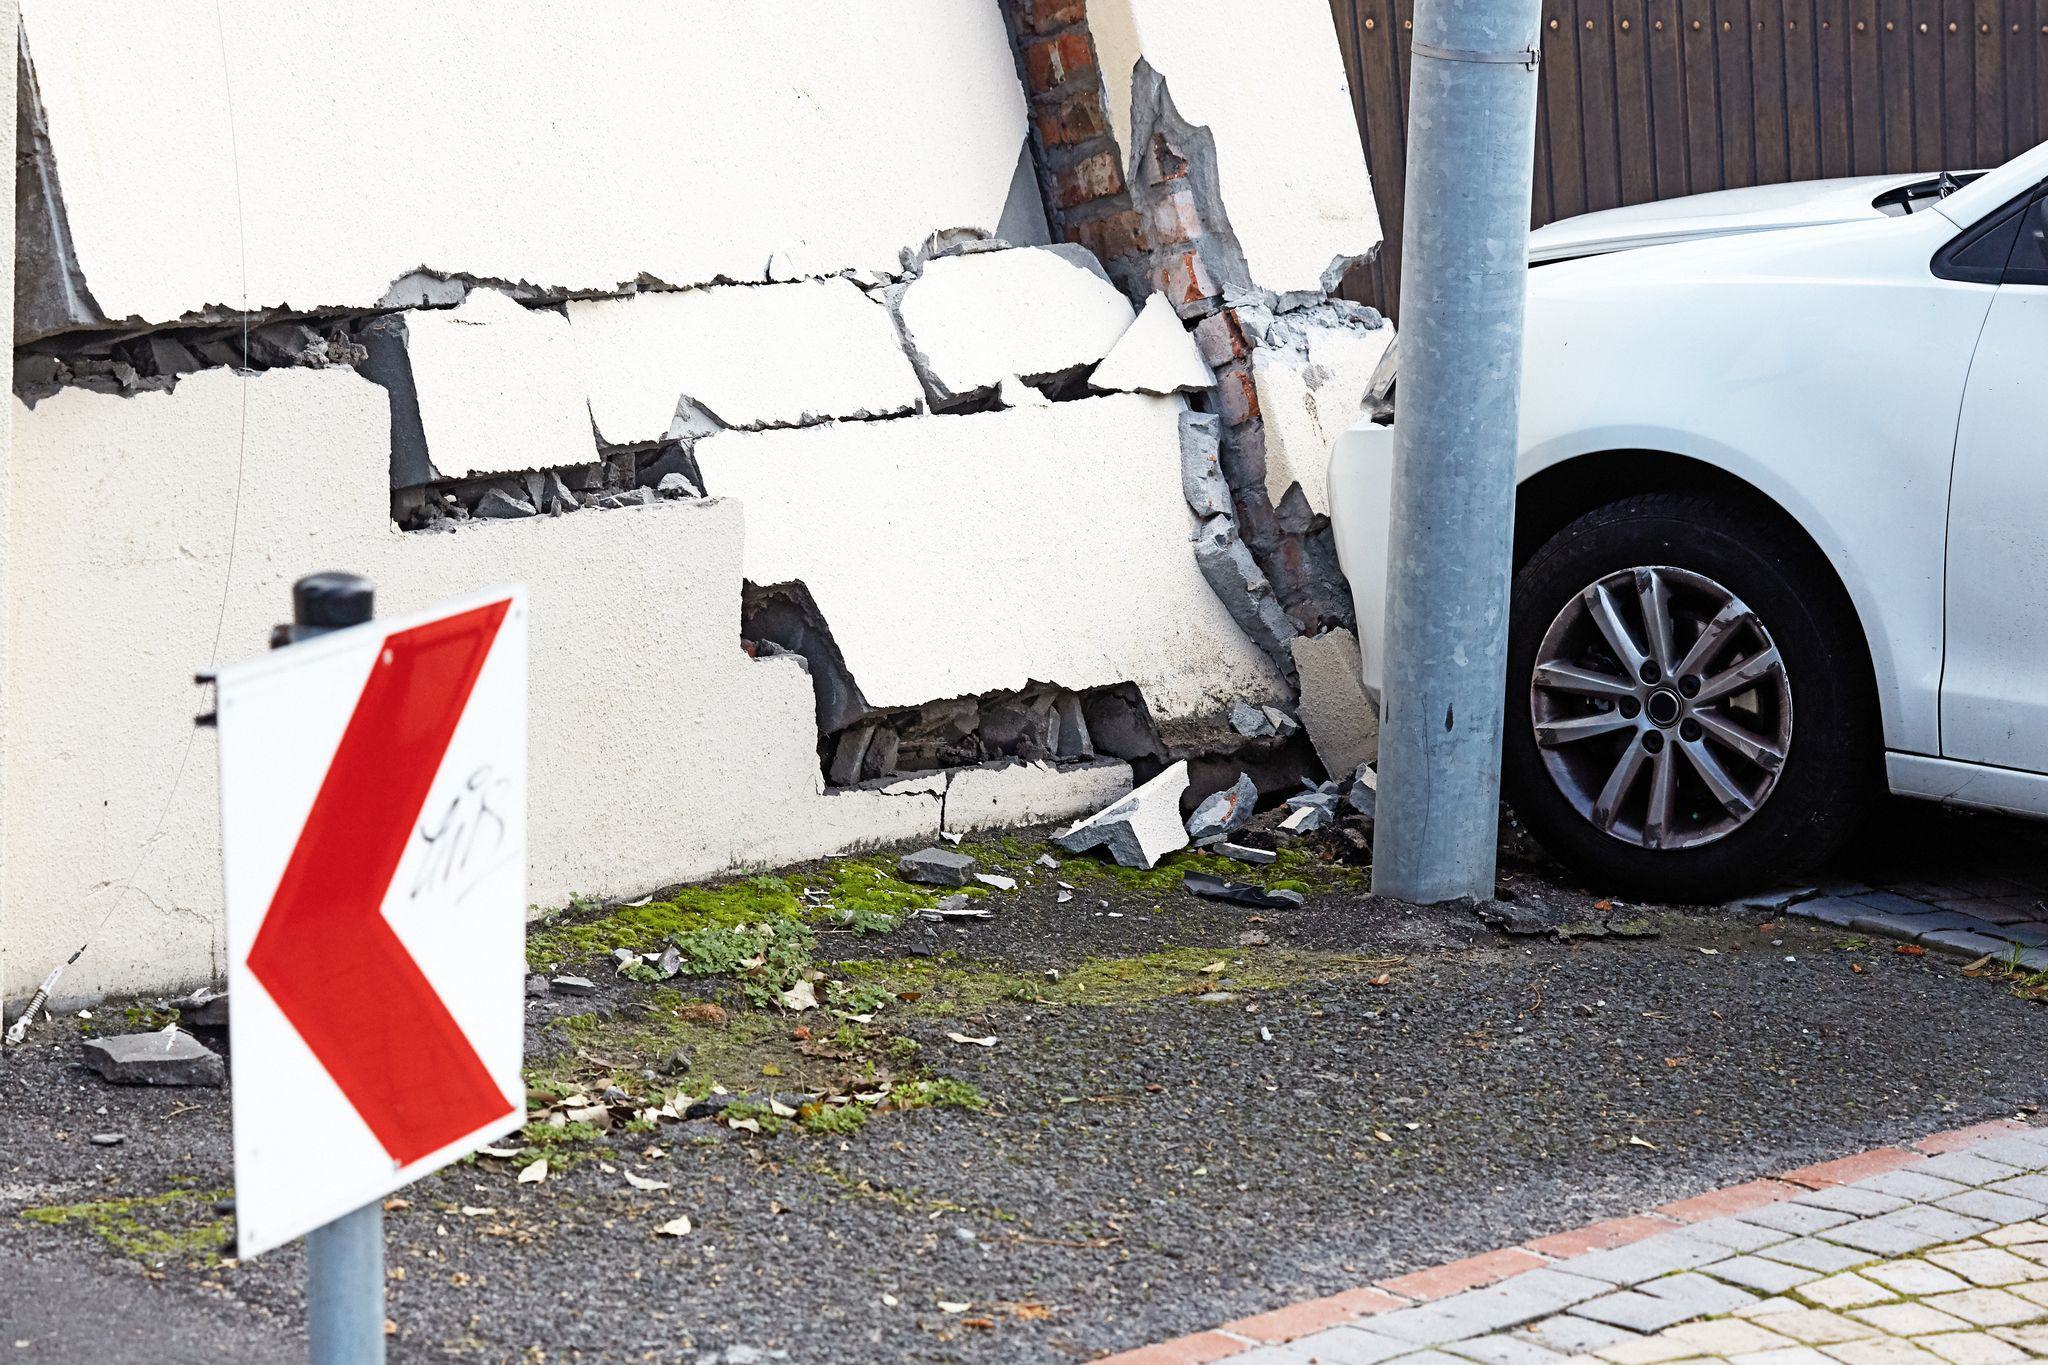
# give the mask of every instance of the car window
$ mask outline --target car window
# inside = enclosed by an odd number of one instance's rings
[[[2048,285],[2048,193],[2035,198],[2022,215],[2005,274],[2005,284]]]

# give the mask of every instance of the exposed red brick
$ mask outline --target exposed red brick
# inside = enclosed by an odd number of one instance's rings
[[[1192,242],[1202,234],[1204,229],[1192,191],[1181,190],[1162,198],[1152,206],[1151,227],[1154,240],[1162,244],[1184,244]]]
[[[1105,263],[1148,253],[1149,248],[1140,217],[1135,210],[1126,210],[1071,225],[1068,234],[1074,242],[1086,247]]]
[[[1218,290],[1199,257],[1192,253],[1180,253],[1160,268],[1158,278],[1162,290],[1176,309],[1184,309],[1216,296]]]
[[[1106,134],[1107,127],[1098,99],[1092,94],[1071,96],[1035,110],[1035,121],[1041,138],[1048,146],[1072,146]]]
[[[1253,378],[1246,368],[1239,366],[1226,371],[1218,377],[1218,394],[1219,412],[1227,426],[1236,427],[1257,419],[1261,414]]]
[[[1086,35],[1079,33],[1065,33],[1055,37],[1029,42],[1024,47],[1027,81],[1034,91],[1049,91],[1065,84],[1075,76],[1093,71],[1095,63],[1092,47]]]
[[[1219,1332],[1211,1331],[1186,1336],[1167,1342],[1130,1351],[1100,1360],[1096,1365],[1204,1365],[1251,1349],[1252,1343]]]
[[[1086,19],[1085,0],[1017,0],[1016,8],[1020,24],[1028,33],[1045,34],[1061,28],[1082,24]]]
[[[1062,209],[1071,209],[1092,201],[1123,193],[1124,181],[1114,156],[1106,151],[1086,158],[1055,176],[1055,198]]]
[[[1166,138],[1164,134],[1155,134],[1146,154],[1143,169],[1149,183],[1158,186],[1186,177],[1188,161]]]
[[[1408,1298],[1423,1301],[1438,1299],[1494,1283],[1526,1270],[1535,1269],[1547,1264],[1546,1259],[1520,1248],[1507,1248],[1456,1261],[1430,1269],[1379,1282],[1378,1287]]]
[[[1962,1150],[2009,1133],[2028,1129],[2029,1125],[2018,1120],[2003,1119],[1986,1122],[1960,1129],[1933,1134],[1914,1143],[1914,1148],[1923,1153],[1935,1155]]]
[[[1279,1344],[1354,1320],[1358,1315],[1332,1297],[1293,1304],[1271,1312],[1226,1323],[1221,1330],[1261,1342]]]
[[[1801,1188],[1776,1180],[1762,1180],[1725,1188],[1660,1206],[1657,1212],[1685,1224],[1740,1214],[1794,1197],[1802,1192]]]
[[[1920,1154],[1899,1148],[1885,1147],[1832,1161],[1817,1164],[1784,1173],[1780,1179],[1811,1188],[1849,1184],[1859,1180],[1912,1165],[1924,1159]]]
[[[1674,1228],[1676,1224],[1670,1219],[1651,1216],[1639,1216],[1614,1219],[1531,1240],[1523,1246],[1546,1256],[1559,1258],[1626,1245]]]
[[[1203,320],[1194,330],[1194,335],[1205,358],[1213,368],[1221,368],[1245,357],[1249,352],[1249,344],[1235,310],[1225,310]]]

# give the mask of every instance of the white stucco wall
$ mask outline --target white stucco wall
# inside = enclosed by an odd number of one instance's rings
[[[1104,78],[1109,118],[1130,170],[1146,149],[1133,146],[1132,76],[1141,58],[1162,76],[1180,114],[1190,123],[1214,134],[1221,194],[1256,285],[1275,292],[1313,291],[1336,259],[1366,253],[1381,241],[1379,222],[1329,3],[1317,0],[1089,0],[1088,13]]]
[[[222,11],[212,0],[158,0],[111,10],[70,0],[27,0],[22,9],[81,268],[106,315],[161,322],[210,305],[371,307],[404,275],[423,269],[546,287],[609,291],[645,276],[676,286],[787,278],[859,268],[890,271],[935,228],[998,228],[1027,131],[1024,101],[997,5],[976,0],[856,0],[802,7],[745,0],[606,6],[547,0],[489,7],[361,0],[345,5],[238,4]]]
[[[498,581],[527,582],[533,601],[530,897],[557,906],[573,893],[620,897],[738,867],[776,865],[861,844],[936,837],[948,778],[922,783],[925,793],[823,792],[810,681],[792,658],[751,661],[740,648],[740,577],[748,511],[727,499],[475,525],[450,535],[394,532],[385,491],[388,413],[383,392],[348,370],[284,370],[249,378],[214,370],[184,379],[174,392],[121,398],[73,389],[14,415],[20,438],[8,471],[12,506],[3,744],[10,762],[4,834],[10,854],[0,885],[0,996],[16,1001],[112,907],[108,929],[63,983],[66,996],[203,982],[220,971],[219,860],[214,737],[191,727],[205,697],[190,680],[212,657],[217,622],[223,659],[260,652],[273,622],[288,618],[291,579],[318,567],[362,571],[378,583],[380,611],[399,612]],[[1091,807],[1119,773],[1089,770],[1064,778],[1020,764],[999,774],[972,770],[961,825],[982,805],[1067,816]]]
[[[715,436],[697,447],[708,492],[740,498],[749,508],[745,575],[756,584],[806,583],[867,700],[879,707],[913,706],[936,699],[1023,688],[1034,681],[1075,689],[1136,681],[1159,714],[1188,715],[1223,709],[1240,695],[1270,699],[1282,686],[1265,656],[1244,636],[1198,571],[1190,543],[1194,522],[1181,489],[1179,400],[1118,396],[990,413]]]

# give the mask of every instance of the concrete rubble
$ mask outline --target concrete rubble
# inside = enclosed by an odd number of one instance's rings
[[[1256,811],[1259,790],[1249,776],[1240,774],[1236,782],[1226,790],[1217,792],[1203,800],[1189,818],[1186,826],[1189,839],[1198,847],[1221,841],[1247,827]]]
[[[107,1081],[127,1085],[219,1087],[227,1080],[224,1060],[189,1033],[173,1026],[158,1031],[88,1039],[81,1045],[84,1063]]]
[[[1089,377],[1089,387],[1102,392],[1144,393],[1164,397],[1179,393],[1200,393],[1215,387],[1216,379],[1199,348],[1162,294],[1152,294],[1137,319]]]
[[[1292,653],[1300,681],[1300,718],[1328,773],[1347,774],[1378,757],[1378,711],[1363,689],[1361,656],[1356,637],[1349,631],[1335,630],[1316,637],[1299,637],[1292,642]]]
[[[1173,765],[1117,803],[1053,836],[1053,842],[1070,853],[1081,853],[1101,848],[1120,866],[1150,870],[1163,857],[1188,846],[1190,840],[1179,809],[1189,783],[1188,767],[1184,760]]]

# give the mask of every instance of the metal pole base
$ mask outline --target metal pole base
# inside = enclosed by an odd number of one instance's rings
[[[386,1355],[382,1203],[372,1203],[311,1232],[307,1238],[307,1290],[309,1354],[312,1365],[383,1365]]]

